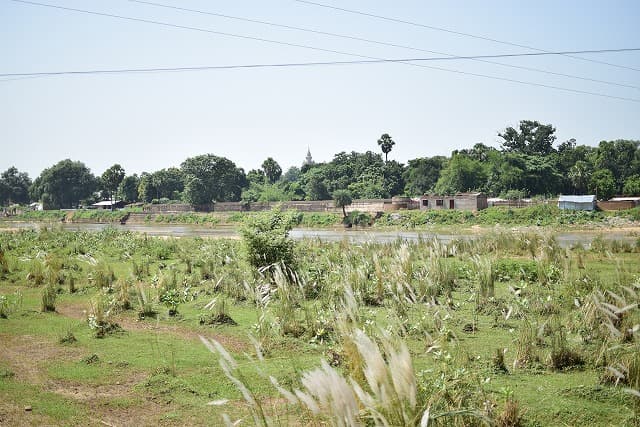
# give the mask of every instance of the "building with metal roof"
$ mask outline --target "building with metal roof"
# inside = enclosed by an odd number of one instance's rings
[[[558,201],[558,208],[562,210],[579,210],[592,211],[596,209],[596,195],[560,195]]]

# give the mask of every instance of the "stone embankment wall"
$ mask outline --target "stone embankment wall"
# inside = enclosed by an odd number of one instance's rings
[[[167,204],[145,205],[143,214],[132,214],[130,221],[148,217],[146,215],[191,212],[195,211],[202,212],[257,212],[270,210],[277,206],[281,206],[285,210],[297,210],[303,212],[320,212],[337,213],[341,212],[341,208],[337,208],[333,200],[328,200],[324,201],[300,201],[278,202],[256,202],[252,203],[238,202],[220,202],[207,206],[200,206],[196,207],[186,204]],[[351,205],[346,207],[347,212],[355,210],[372,213],[393,210],[394,206],[390,199],[359,199],[354,201]]]

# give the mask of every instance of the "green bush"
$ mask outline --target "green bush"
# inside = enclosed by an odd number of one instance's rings
[[[294,243],[288,236],[290,230],[295,222],[295,218],[288,212],[283,212],[277,208],[269,212],[264,212],[247,218],[245,224],[241,227],[240,232],[246,252],[247,259],[251,265],[260,268],[282,262],[287,265],[293,265],[294,261]]]
[[[359,211],[355,210],[350,212],[343,220],[343,223],[348,226],[368,226],[372,224],[372,220],[371,215],[365,212],[361,212]]]
[[[529,282],[533,282],[537,280],[538,276],[538,266],[536,262],[532,260],[521,260],[504,258],[496,260],[494,266],[497,279],[501,281],[522,280]]]

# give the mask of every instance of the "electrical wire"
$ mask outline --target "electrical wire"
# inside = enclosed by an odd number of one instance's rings
[[[133,68],[111,69],[77,70],[8,73],[0,73],[0,77],[28,77],[93,74],[143,73],[150,72],[164,72],[197,71],[232,69],[253,68],[275,68],[341,65],[353,65],[420,62],[464,60],[483,58],[496,58],[531,56],[538,56],[561,55],[568,53],[599,53],[629,51],[640,51],[640,48],[625,48],[619,49],[590,50],[537,53],[526,53],[483,55],[438,57],[425,57],[390,59],[379,59],[344,61],[302,62],[255,64],[241,64],[206,66],[176,67]]]
[[[633,102],[640,102],[640,99],[630,98],[611,95],[600,93],[562,87],[507,78],[440,67],[430,66],[415,63],[407,61],[390,61],[380,58],[304,45],[256,37],[222,32],[213,30],[181,25],[159,21],[130,17],[126,16],[73,8],[25,0],[9,0],[9,1],[43,7],[94,15],[163,26],[173,28],[183,29],[237,38],[277,44],[334,53],[384,62],[397,63],[459,74],[472,76],[536,87],[540,87],[568,92],[590,95]]]
[[[313,1],[307,0],[292,0],[299,3],[335,10],[358,15],[370,17],[391,22],[399,23],[448,33],[471,38],[517,47],[529,49],[540,52],[546,52],[546,50],[526,45],[492,38],[445,28],[428,25],[406,20],[379,15],[362,11],[334,6]],[[640,69],[622,65],[570,55],[564,55],[571,58],[610,66],[640,72]]]
[[[321,35],[364,42],[378,45],[449,56],[456,59],[461,59],[458,55],[445,52],[436,51],[410,46],[392,43],[343,34],[329,32],[301,27],[282,24],[242,17],[235,16],[213,12],[194,9],[171,5],[142,0],[129,0],[129,2],[193,13],[258,24]],[[635,89],[640,90],[640,87],[632,85],[620,83],[563,73],[524,66],[509,64],[472,57],[466,59],[511,68],[580,80],[615,86]]]

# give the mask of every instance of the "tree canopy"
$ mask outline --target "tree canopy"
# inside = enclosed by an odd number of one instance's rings
[[[172,200],[177,200],[181,198],[185,186],[183,172],[177,168],[167,168],[151,173],[143,172],[140,178],[138,188],[138,196],[141,201],[146,202],[151,202],[155,199],[159,199],[164,198]]]
[[[336,207],[341,207],[345,218],[347,216],[346,212],[345,207],[352,204],[352,198],[351,193],[347,190],[336,190],[333,194],[333,198],[335,202]]]
[[[282,174],[282,170],[280,166],[272,157],[268,157],[261,165],[264,174],[270,183],[272,184],[279,180]]]
[[[188,203],[195,205],[204,205],[212,202],[237,201],[241,199],[242,188],[246,186],[246,177],[244,171],[236,166],[231,160],[211,154],[205,154],[186,159],[180,166],[185,180],[184,200]]]
[[[117,198],[117,190],[120,184],[125,176],[125,170],[118,164],[114,164],[103,173],[100,181],[103,189],[107,192],[110,199]]]
[[[602,140],[597,146],[579,145],[575,139],[568,139],[554,148],[555,127],[535,120],[522,120],[517,128],[508,127],[498,135],[503,139],[501,149],[480,143],[453,151],[451,156],[420,157],[409,160],[407,166],[386,157],[395,143],[388,134],[383,134],[378,142],[384,155],[372,151],[336,153],[331,160],[323,163],[304,163],[300,168],[291,166],[283,176],[282,168],[273,157],[267,157],[260,167],[246,173],[229,159],[211,154],[200,155],[186,159],[179,168],[171,167],[153,172],[125,177],[123,168],[117,163],[105,171],[98,181],[82,163],[65,160],[45,170],[32,184],[27,175],[12,167],[0,175],[0,203],[26,203],[30,200],[42,200],[47,207],[71,207],[82,199],[93,198],[95,190],[99,188],[110,195],[117,191],[127,201],[153,202],[157,200],[173,200],[199,205],[215,202],[243,200],[249,202],[300,200],[329,200],[339,191],[348,191],[353,199],[388,198],[399,195],[416,196],[430,192],[447,193],[482,191],[493,196],[579,194],[596,191],[600,199],[617,194],[640,195],[640,140]]]
[[[50,167],[44,170],[40,175],[33,183],[30,189],[30,194],[33,200],[41,200],[46,209],[54,209],[71,208],[79,204],[81,200],[91,197],[98,185],[98,181],[87,166],[82,162],[65,159]]]
[[[386,133],[381,135],[377,142],[385,156],[385,161],[389,160],[388,159],[388,153],[392,152],[392,148],[395,144],[395,143],[389,134]]]
[[[4,205],[10,203],[24,204],[29,202],[29,187],[33,183],[26,172],[20,172],[17,168],[12,166],[5,171],[0,176],[0,205]]]
[[[503,140],[502,146],[505,151],[515,152],[533,155],[548,155],[554,151],[553,144],[556,138],[554,134],[556,130],[551,124],[544,125],[537,121],[525,120],[521,120],[519,126],[519,131],[512,127],[507,127],[504,132],[498,134]]]

